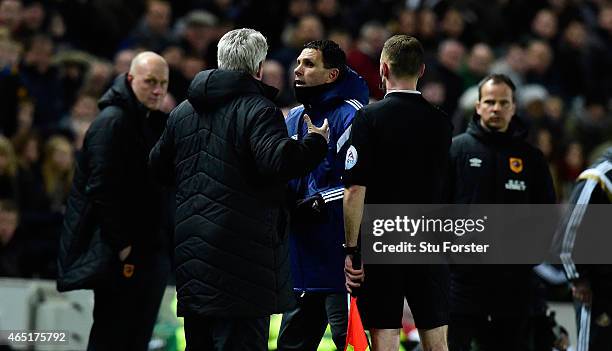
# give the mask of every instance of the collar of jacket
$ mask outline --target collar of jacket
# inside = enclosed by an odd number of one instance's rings
[[[306,110],[325,110],[341,101],[354,99],[358,101],[364,106],[368,104],[369,96],[369,92],[366,81],[348,66],[347,66],[340,79],[335,82],[321,85],[313,87],[301,88],[310,90],[308,101],[298,101],[304,105]]]
[[[527,135],[527,129],[521,119],[516,115],[513,116],[506,132],[489,131],[482,126],[480,122],[481,116],[476,113],[475,112],[468,126],[467,133],[486,143],[499,144],[509,143],[513,141],[522,141],[526,139]]]
[[[187,99],[196,110],[208,110],[213,109],[236,97],[251,94],[262,95],[272,101],[278,93],[278,90],[256,79],[251,75],[243,71],[238,71],[218,69],[212,69],[198,73],[191,83],[187,93]]]
[[[130,112],[128,115],[137,115],[143,119],[146,118],[150,111],[143,104],[138,101],[127,80],[127,74],[124,73],[116,77],[113,83],[100,99],[98,103],[99,110],[109,106],[119,106]]]

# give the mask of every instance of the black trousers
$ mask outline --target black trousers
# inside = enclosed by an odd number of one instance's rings
[[[125,261],[117,264],[115,275],[105,287],[94,289],[94,309],[93,314],[94,322],[91,329],[89,338],[88,351],[146,351],[156,322],[159,308],[166,286],[167,281],[171,268],[170,258],[167,253],[146,251],[134,246],[131,253]]]
[[[515,351],[527,351],[529,347],[528,344],[528,315],[495,317],[495,316],[490,317],[485,315],[459,315],[451,313],[448,336],[449,351],[471,351],[473,346],[480,351],[500,350]]]
[[[184,325],[186,341],[187,346],[185,351],[207,351],[211,350],[220,351],[267,351],[270,317],[248,318],[240,317],[230,318],[214,317],[192,316],[185,316],[184,321]]]
[[[307,293],[303,296],[297,298],[298,306],[293,310],[284,314],[282,320],[277,345],[279,351],[302,350],[300,351],[312,350],[316,350],[323,336],[328,323],[330,324],[333,340],[338,350],[344,350],[345,345],[348,319],[348,299],[346,293],[333,293],[329,294],[321,293]]]

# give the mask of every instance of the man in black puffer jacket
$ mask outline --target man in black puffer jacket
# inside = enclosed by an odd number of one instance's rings
[[[161,135],[168,116],[159,110],[167,91],[168,77],[168,65],[162,57],[152,52],[143,52],[133,59],[129,73],[118,76],[112,86],[99,101],[100,112],[86,134],[82,152],[79,156],[72,189],[68,201],[60,243],[58,262],[58,289],[62,291],[87,288],[94,289],[94,322],[90,334],[88,350],[147,350],[170,269],[170,253],[168,243],[171,229],[169,195],[154,179],[148,171],[148,154]]]
[[[178,314],[185,317],[185,331],[188,350],[267,350],[269,315],[289,310],[294,305],[287,243],[287,225],[285,199],[288,180],[305,175],[319,164],[327,152],[328,125],[326,119],[321,128],[317,128],[305,117],[310,133],[300,141],[289,138],[282,114],[271,101],[276,91],[261,82],[261,67],[267,52],[267,43],[262,34],[251,29],[238,29],[225,33],[218,45],[218,69],[201,72],[193,80],[188,91],[188,98],[172,112],[163,135],[151,153],[150,166],[164,183],[175,185],[177,189],[175,239],[175,253],[177,269]]]
[[[541,152],[525,141],[526,131],[515,113],[514,84],[507,76],[494,74],[483,79],[479,85],[479,96],[476,105],[476,113],[466,132],[453,139],[451,150],[451,194],[453,202],[459,204],[540,204],[555,203],[555,196],[548,166]],[[489,266],[453,265],[451,269],[449,349],[453,351],[469,351],[473,342],[483,350],[526,350],[529,326],[530,307],[535,294],[532,267],[528,265],[499,265]]]

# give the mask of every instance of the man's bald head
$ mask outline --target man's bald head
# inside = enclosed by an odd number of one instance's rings
[[[137,99],[150,110],[159,110],[160,107],[167,92],[169,76],[169,70],[168,65],[163,57],[151,51],[145,51],[135,56],[131,63],[127,78],[130,85]]]

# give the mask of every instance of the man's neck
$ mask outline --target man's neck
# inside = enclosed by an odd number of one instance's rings
[[[396,90],[416,90],[417,84],[417,80],[415,79],[387,79],[386,82],[386,89],[387,91]]]

